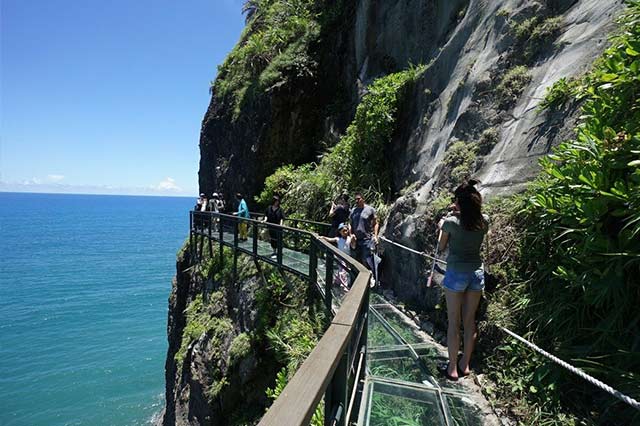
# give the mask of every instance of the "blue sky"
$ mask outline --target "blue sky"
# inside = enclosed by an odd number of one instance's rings
[[[210,100],[208,89],[219,65],[237,41],[244,25],[241,9],[242,0],[190,0],[181,2],[164,0],[0,0],[1,62],[0,190],[144,194],[150,193],[197,194],[198,144],[201,122]]]

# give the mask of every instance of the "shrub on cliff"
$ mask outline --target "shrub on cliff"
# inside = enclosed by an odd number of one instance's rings
[[[391,170],[388,163],[387,154],[388,146],[396,129],[397,112],[401,97],[406,86],[413,83],[426,68],[419,66],[374,80],[356,110],[355,118],[340,141],[325,153],[319,164],[307,164],[296,168],[290,165],[283,166],[266,179],[265,186],[257,201],[263,204],[268,204],[274,194],[284,195],[283,205],[286,210],[308,218],[325,220],[331,200],[344,192],[364,191],[368,201],[373,204],[382,204],[383,198],[391,192]]]
[[[313,74],[317,64],[310,53],[309,46],[320,36],[320,25],[314,0],[253,0],[247,6],[247,24],[238,44],[231,52],[219,68],[217,78],[210,89],[219,100],[227,100],[233,105],[234,117],[238,116],[246,97],[254,90],[263,91],[285,83],[289,76],[309,76]]]

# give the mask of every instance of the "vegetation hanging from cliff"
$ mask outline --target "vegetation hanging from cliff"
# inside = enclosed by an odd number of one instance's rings
[[[582,101],[581,116],[574,140],[563,143],[554,150],[554,154],[542,160],[542,174],[528,191],[506,215],[505,223],[520,224],[516,252],[506,255],[512,262],[501,262],[491,269],[513,283],[494,295],[487,311],[491,320],[516,327],[521,333],[526,333],[543,347],[634,398],[640,398],[640,314],[637,307],[640,302],[639,284],[640,268],[640,105],[637,95],[640,91],[640,1],[630,1],[628,10],[622,19],[622,31],[611,40],[611,45],[586,76],[575,81],[561,80],[549,90],[543,106],[555,110],[576,100]],[[528,352],[518,345],[507,341],[487,360],[498,388],[493,391],[504,396],[516,394],[539,408],[525,415],[527,422],[557,424],[575,424],[557,404],[561,400],[584,418],[596,417],[599,424],[612,424],[628,418],[631,424],[640,420],[637,412],[605,393]]]
[[[290,165],[283,166],[266,179],[265,187],[257,201],[267,204],[275,193],[284,196],[283,205],[285,209],[303,217],[325,220],[331,200],[341,194],[358,190],[363,191],[370,203],[382,205],[385,196],[389,196],[391,189],[391,173],[387,158],[388,146],[396,129],[397,110],[402,96],[408,85],[413,84],[425,69],[422,65],[377,79],[369,86],[366,94],[357,108],[354,120],[338,143],[324,154],[319,164],[308,164],[298,167]]]
[[[244,30],[239,43],[231,52],[219,68],[217,77],[210,89],[218,99],[229,101],[233,108],[234,117],[238,116],[247,97],[254,91],[264,92],[285,84],[289,78],[310,76],[314,74],[317,64],[310,53],[310,45],[320,36],[320,26],[314,0],[251,0],[246,2],[244,8],[247,12],[247,25]]]

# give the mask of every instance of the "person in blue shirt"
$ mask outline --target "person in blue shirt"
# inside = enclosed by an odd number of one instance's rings
[[[239,203],[238,206],[238,211],[234,214],[241,218],[249,219],[250,215],[249,210],[242,194],[237,192],[236,197]],[[248,237],[248,226],[247,222],[243,221],[238,225],[239,237],[239,241],[247,241]]]

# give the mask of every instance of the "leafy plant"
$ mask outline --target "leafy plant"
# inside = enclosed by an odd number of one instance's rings
[[[458,184],[465,179],[469,178],[475,170],[475,163],[477,158],[478,148],[478,143],[467,143],[463,141],[456,141],[447,149],[446,154],[442,162],[443,166],[448,170],[446,186],[450,188]]]
[[[384,196],[391,192],[391,172],[386,159],[387,148],[396,128],[396,118],[398,106],[404,89],[415,81],[425,68],[419,65],[375,80],[357,108],[355,118],[340,141],[325,153],[318,164],[308,164],[296,167],[289,165],[280,168],[266,179],[264,189],[256,201],[266,205],[274,194],[284,195],[283,206],[287,211],[295,212],[302,217],[319,220],[326,220],[330,203],[338,195],[360,190],[371,205],[378,207],[384,206]]]
[[[549,91],[548,106],[557,107],[573,98],[582,100],[581,115],[575,138],[558,146],[552,155],[541,161],[542,174],[519,202],[521,208],[512,214],[514,223],[519,222],[523,232],[512,256],[512,265],[498,261],[498,269],[511,284],[494,295],[486,313],[501,321],[506,321],[546,349],[636,399],[640,397],[640,368],[638,327],[640,323],[638,281],[640,274],[640,107],[637,94],[640,90],[640,1],[631,1],[621,21],[622,28],[590,72],[577,83],[563,81]],[[505,369],[491,373],[498,384],[496,392],[503,395],[513,393],[530,402],[529,408],[515,406],[527,423],[558,424],[578,422],[560,414],[568,405],[574,414],[587,419],[595,418],[599,424],[618,424],[622,418],[632,423],[640,421],[640,417],[636,411],[590,385],[505,340],[488,363]],[[499,313],[501,305],[509,314]]]
[[[580,80],[573,79],[561,78],[550,87],[547,88],[544,100],[540,104],[538,108],[540,110],[556,111],[562,108],[574,98],[578,93],[579,89],[578,85]]]
[[[241,333],[236,336],[232,342],[228,352],[228,358],[229,356],[228,364],[233,365],[247,356],[251,351],[251,340],[249,334],[245,333]]]
[[[505,110],[513,106],[531,80],[527,67],[521,65],[512,68],[505,73],[501,81],[496,88],[495,93],[500,108]]]
[[[251,0],[245,2],[243,9],[247,15],[247,25],[238,44],[228,56],[218,70],[218,77],[211,87],[212,93],[220,100],[228,100],[234,107],[233,118],[238,117],[247,96],[255,92],[262,92],[286,83],[287,79],[313,75],[317,65],[310,52],[310,45],[320,36],[320,26],[314,0]]]

